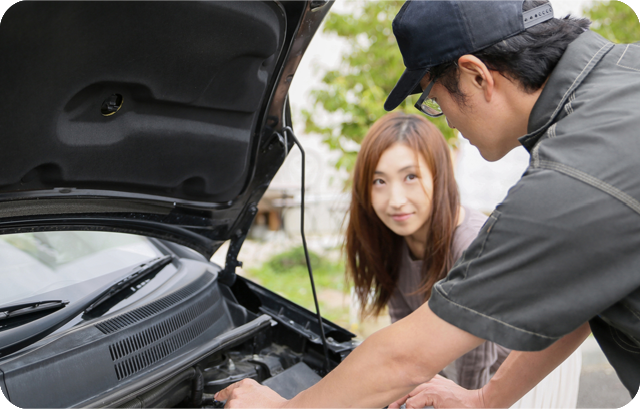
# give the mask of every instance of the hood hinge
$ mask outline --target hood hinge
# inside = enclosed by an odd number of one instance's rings
[[[225,285],[232,286],[236,280],[236,267],[242,267],[243,263],[237,259],[239,253],[242,245],[247,236],[250,228],[258,211],[257,203],[251,203],[242,221],[238,226],[231,238],[226,258],[225,268],[219,273],[219,281]]]

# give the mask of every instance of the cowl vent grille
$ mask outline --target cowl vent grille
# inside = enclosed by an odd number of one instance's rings
[[[110,334],[135,324],[143,320],[167,309],[188,297],[203,287],[203,281],[199,280],[180,290],[142,307],[99,323],[94,326],[104,334]]]
[[[114,362],[115,369],[118,380],[128,377],[152,365],[188,343],[212,326],[216,320],[215,314],[202,315],[213,303],[207,299],[203,299],[198,303],[146,329],[109,346],[109,351]]]

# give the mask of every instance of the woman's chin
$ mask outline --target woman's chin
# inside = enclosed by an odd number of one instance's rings
[[[400,224],[396,224],[392,225],[392,224],[387,226],[396,234],[403,237],[409,236],[416,232],[418,230],[414,227],[410,226],[400,226]]]

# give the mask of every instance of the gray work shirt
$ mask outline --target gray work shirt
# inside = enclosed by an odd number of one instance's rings
[[[489,218],[477,237],[445,279],[435,285],[429,304],[432,311],[446,321],[475,335],[514,350],[531,351],[543,349],[588,321],[599,344],[632,396],[637,392],[639,384],[639,305],[640,259],[639,205],[640,171],[640,99],[639,44],[615,45],[593,32],[587,31],[570,44],[548,80],[530,115],[527,134],[519,139],[531,155],[530,166]]]

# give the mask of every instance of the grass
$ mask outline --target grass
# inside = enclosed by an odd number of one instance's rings
[[[248,276],[267,288],[314,312],[315,310],[308,270],[302,245],[273,256],[261,265],[257,267],[247,269]],[[322,316],[345,328],[349,323],[349,287],[344,280],[344,266],[342,261],[336,261],[313,252],[309,251],[310,262],[313,272],[316,290]],[[344,304],[336,299],[346,299]]]

